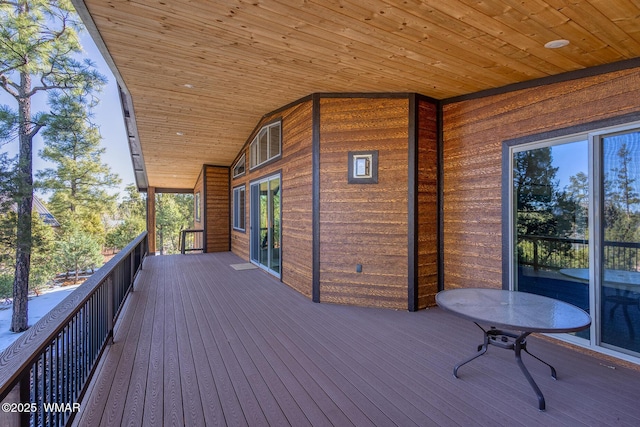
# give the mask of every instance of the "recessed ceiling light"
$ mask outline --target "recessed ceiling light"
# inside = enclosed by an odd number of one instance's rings
[[[185,135],[184,134],[183,132],[176,132],[176,135],[181,136]]]
[[[571,43],[567,40],[563,39],[557,39],[559,40],[555,40],[547,42],[544,46],[546,48],[551,49],[555,49],[559,48],[564,47],[570,44]]]
[[[195,87],[191,84],[184,84],[183,86],[187,88],[192,88]]]

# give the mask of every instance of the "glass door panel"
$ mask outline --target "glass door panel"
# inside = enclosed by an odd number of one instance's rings
[[[564,144],[530,149],[513,153],[513,187],[515,238],[515,274],[514,289],[546,296],[562,300],[589,311],[589,286],[588,173],[589,169],[587,140],[583,140]],[[577,334],[583,338],[589,338],[589,329]]]
[[[251,260],[279,277],[281,268],[280,261],[281,242],[280,229],[281,218],[280,207],[280,176],[274,176],[251,184]]]
[[[269,238],[269,219],[268,200],[269,196],[268,191],[268,182],[263,182],[259,184],[259,231],[260,249],[258,262],[264,266],[268,266]]]
[[[640,354],[640,132],[636,131],[602,137],[602,171],[603,207],[602,217],[603,223],[602,268],[599,280],[600,314],[599,332],[601,344],[612,346],[619,350],[636,355]]]
[[[269,196],[270,202],[268,208],[269,209],[270,225],[269,231],[270,235],[270,249],[269,268],[273,271],[279,274],[280,272],[280,229],[280,180],[279,177],[269,181]]]

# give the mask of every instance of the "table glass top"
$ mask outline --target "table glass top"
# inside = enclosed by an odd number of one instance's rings
[[[589,315],[581,309],[565,302],[534,294],[529,293],[492,289],[468,288],[443,291],[436,295],[436,301],[439,306],[460,316],[490,326],[521,331],[554,333],[579,331],[589,326],[591,322]]]

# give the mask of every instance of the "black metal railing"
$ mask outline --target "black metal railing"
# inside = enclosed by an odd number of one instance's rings
[[[563,238],[542,236],[520,235],[518,239],[519,264],[531,266],[536,270],[543,269],[557,270],[563,268],[589,268],[588,240],[582,239]],[[640,243],[605,241],[603,249],[604,268],[609,269],[636,271],[640,268]]]
[[[185,230],[181,230],[180,241],[181,254],[184,254],[188,252],[204,252],[204,230],[200,229],[187,229]]]
[[[71,422],[77,411],[81,400],[102,353],[113,337],[113,327],[121,308],[148,251],[147,233],[145,231],[96,272],[72,293],[0,354],[0,399],[3,411],[2,425],[40,426],[64,426]]]

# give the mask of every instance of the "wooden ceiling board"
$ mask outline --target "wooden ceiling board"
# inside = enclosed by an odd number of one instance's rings
[[[203,164],[230,165],[263,115],[315,92],[416,92],[441,100],[573,71],[640,57],[640,6],[637,1],[621,0],[406,0],[402,2],[388,0],[72,0],[89,28],[112,62],[121,85],[130,99],[136,129],[128,129],[133,142],[141,147],[148,185],[161,188],[193,188]],[[560,49],[545,49],[543,44],[554,39],[568,39],[572,44]]]

